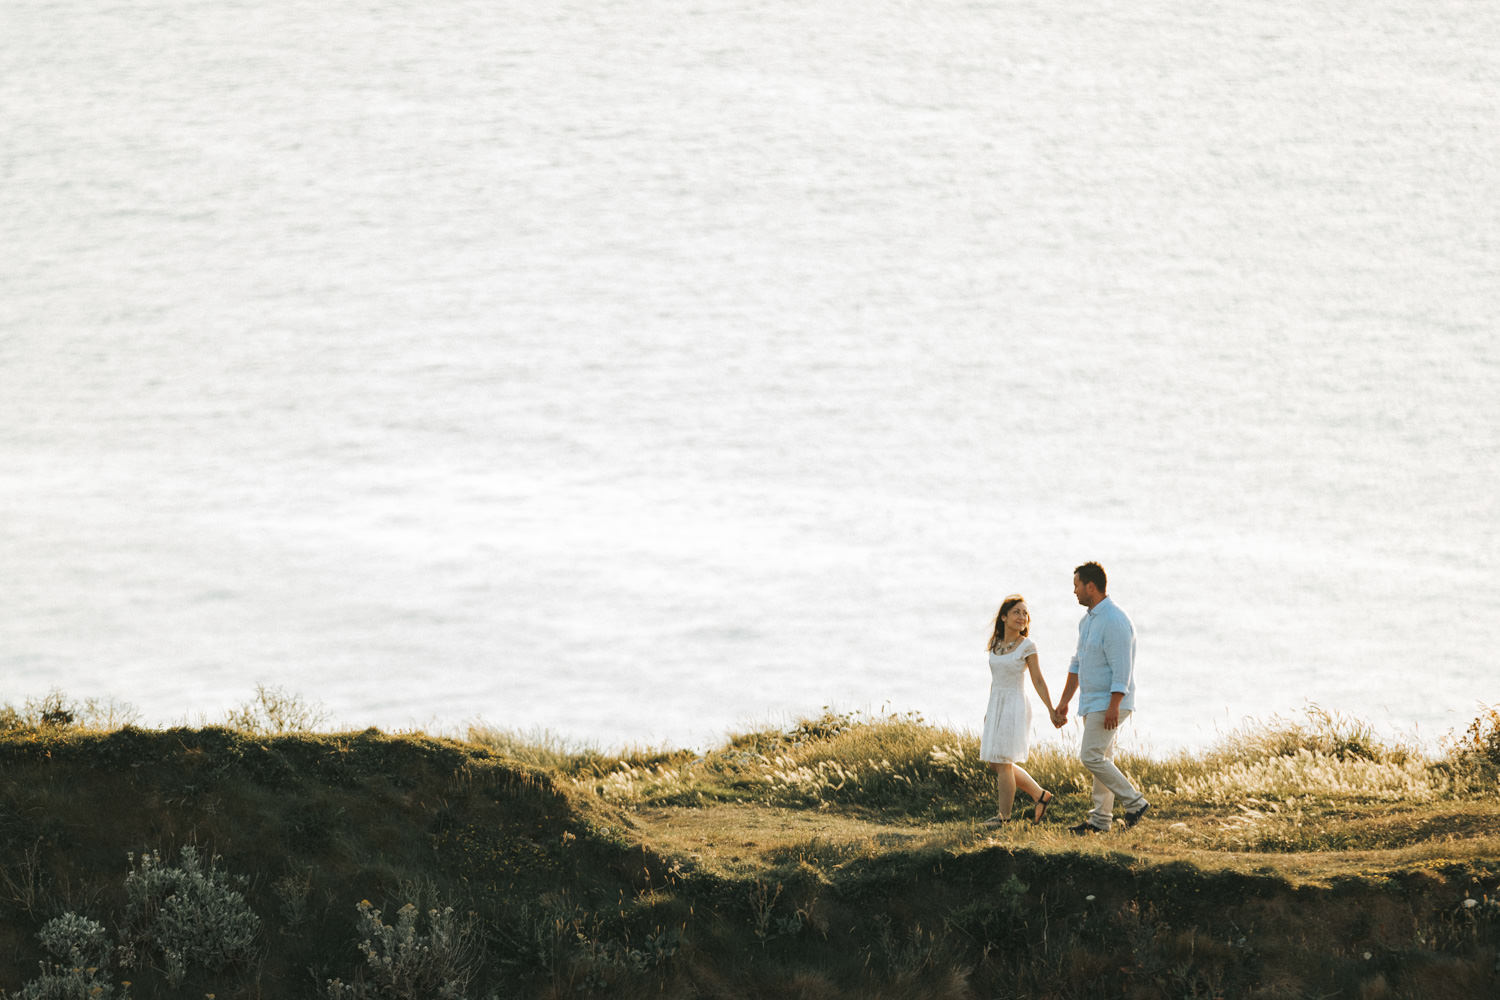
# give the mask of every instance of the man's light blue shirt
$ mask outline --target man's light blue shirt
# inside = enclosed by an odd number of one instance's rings
[[[1135,629],[1129,617],[1107,596],[1088,611],[1079,624],[1079,637],[1077,651],[1069,664],[1069,672],[1078,675],[1080,695],[1077,711],[1080,716],[1108,710],[1112,692],[1124,693],[1120,709],[1134,711],[1134,692]]]

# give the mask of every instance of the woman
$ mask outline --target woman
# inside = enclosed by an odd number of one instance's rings
[[[1019,765],[1026,760],[1032,711],[1024,690],[1024,675],[1029,672],[1034,687],[1051,715],[1055,712],[1046,683],[1040,671],[1036,644],[1029,638],[1030,617],[1024,598],[1018,594],[1005,598],[998,612],[989,646],[989,661],[993,681],[980,746],[980,757],[998,777],[998,814],[983,823],[995,828],[1008,822],[1018,787],[1036,802],[1031,821],[1041,822],[1055,796],[1044,789]]]

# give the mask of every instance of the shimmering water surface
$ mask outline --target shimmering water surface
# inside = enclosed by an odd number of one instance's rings
[[[1500,538],[1500,245],[1500,8],[1487,0],[995,3],[883,0],[302,2],[6,0],[0,21],[0,698],[15,702],[50,690],[132,702],[150,722],[214,719],[265,683],[302,693],[346,725],[545,728],[579,742],[692,744],[832,706],[894,709],[977,731],[989,678],[982,647],[999,598],[1022,590],[1055,691],[1076,635],[1071,567],[1098,558],[1140,631],[1140,707],[1131,738],[1156,748],[1202,745],[1248,716],[1297,715],[1309,701],[1432,741],[1499,698],[1500,615],[1490,594]]]

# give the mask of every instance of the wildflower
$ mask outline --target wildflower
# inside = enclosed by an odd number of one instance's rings
[[[1085,897],[1086,901],[1093,901],[1097,898],[1092,894],[1090,894]]]
[[[1363,954],[1363,959],[1369,961],[1372,957],[1372,953],[1366,950]]]
[[[1464,908],[1469,909],[1475,908],[1479,905],[1478,901],[1472,898],[1466,898],[1462,904]]]

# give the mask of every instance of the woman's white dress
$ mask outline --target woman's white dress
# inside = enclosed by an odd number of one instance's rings
[[[1038,651],[1031,638],[1024,638],[1016,648],[1005,654],[989,653],[992,682],[980,746],[980,757],[984,762],[1023,763],[1027,758],[1032,711],[1023,686],[1027,673],[1026,658]]]

